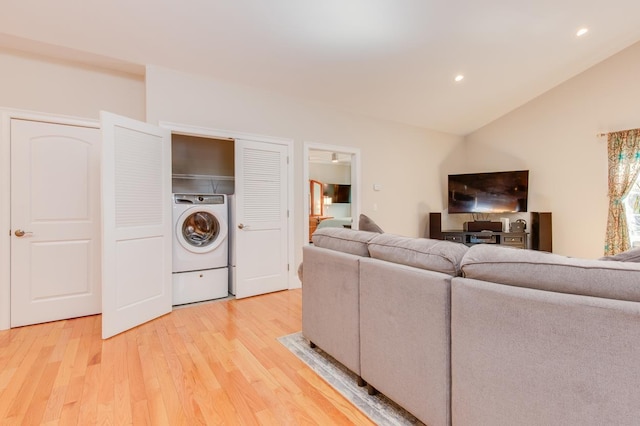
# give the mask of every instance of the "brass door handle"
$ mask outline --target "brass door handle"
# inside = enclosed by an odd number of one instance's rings
[[[14,232],[15,236],[20,237],[22,237],[27,234],[34,234],[30,231],[26,231],[19,229]]]

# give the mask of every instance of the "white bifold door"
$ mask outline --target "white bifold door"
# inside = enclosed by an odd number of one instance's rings
[[[102,337],[107,338],[171,311],[172,307],[171,269],[172,253],[171,165],[171,139],[169,130],[104,112],[100,114],[103,137],[102,164],[103,251],[102,264]]]
[[[103,338],[107,338],[171,311],[172,302],[171,277],[172,212],[171,207],[171,158],[170,131],[155,126],[103,112],[100,127],[53,123],[16,119],[11,120],[11,327],[102,313]]]
[[[93,314],[102,313],[102,336],[107,338],[169,312],[172,308],[172,267],[171,143],[170,130],[103,112],[99,129],[95,126],[68,125],[11,119],[11,327]],[[241,298],[288,288],[288,145],[236,139],[236,204],[234,233],[236,240],[236,297]]]
[[[284,145],[236,139],[235,146],[236,202],[236,229],[230,231],[235,233],[236,243],[236,297],[241,298],[281,290],[288,289],[288,237],[287,186],[288,172],[287,147]]]

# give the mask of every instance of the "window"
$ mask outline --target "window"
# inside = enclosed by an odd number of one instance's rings
[[[640,176],[638,178],[624,201],[624,204],[627,222],[631,247],[640,247]]]

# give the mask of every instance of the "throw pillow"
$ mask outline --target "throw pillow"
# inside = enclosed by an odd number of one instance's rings
[[[297,272],[298,277],[301,282],[303,281],[303,264],[302,261],[299,265]]]
[[[634,248],[627,251],[611,256],[606,256],[599,259],[600,260],[616,261],[627,262],[640,262],[640,248]]]
[[[384,233],[384,232],[372,219],[367,216],[363,214],[360,214],[359,219],[359,230],[378,233]]]

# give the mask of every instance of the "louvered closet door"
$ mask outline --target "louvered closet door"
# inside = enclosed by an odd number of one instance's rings
[[[107,338],[171,311],[172,301],[171,276],[172,213],[171,206],[171,157],[170,132],[155,126],[103,112],[100,117],[103,134],[102,171],[103,232],[102,337]]]
[[[237,282],[236,297],[241,298],[281,290],[288,289],[287,256],[287,147],[283,145],[242,140],[236,140],[235,147],[236,175],[236,229],[234,229],[237,244],[236,259]]]

